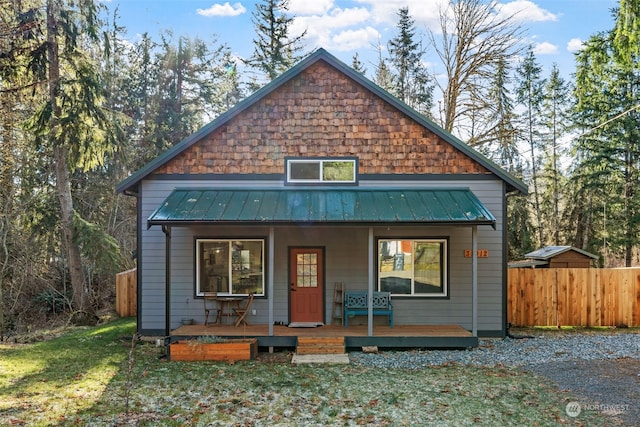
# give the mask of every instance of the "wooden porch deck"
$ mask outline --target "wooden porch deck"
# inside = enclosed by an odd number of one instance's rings
[[[458,325],[397,325],[392,328],[385,325],[375,325],[373,329],[373,336],[369,337],[366,325],[357,325],[346,328],[341,326],[329,325],[311,328],[290,328],[286,326],[277,325],[273,327],[274,335],[269,337],[267,324],[258,324],[237,327],[230,325],[184,325],[172,331],[170,340],[186,339],[204,336],[214,336],[226,338],[241,337],[256,337],[260,347],[296,347],[298,337],[344,337],[346,348],[356,348],[366,346],[378,346],[378,348],[463,348],[474,347],[478,345],[478,338],[473,336],[470,332]]]

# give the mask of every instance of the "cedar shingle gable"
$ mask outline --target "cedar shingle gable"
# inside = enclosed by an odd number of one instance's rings
[[[159,174],[283,174],[285,157],[359,157],[359,174],[490,174],[489,170],[363,86],[323,61],[317,61],[281,86],[249,107],[155,170]]]

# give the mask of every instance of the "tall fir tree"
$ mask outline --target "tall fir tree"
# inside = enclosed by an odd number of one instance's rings
[[[619,9],[615,11],[616,23],[613,30],[592,36],[577,56],[577,63],[575,94],[577,101],[575,110],[577,123],[582,132],[575,147],[576,163],[573,174],[580,177],[583,185],[597,194],[603,192],[603,199],[596,202],[598,209],[582,217],[601,217],[603,241],[606,236],[607,245],[603,252],[611,255],[607,263],[613,264],[617,258],[623,266],[632,266],[637,259],[638,247],[640,243],[640,193],[636,189],[640,174],[640,115],[638,111],[638,94],[640,90],[640,59],[637,45],[629,42],[638,38],[639,28],[637,24],[639,7],[637,0],[623,0]],[[596,233],[586,230],[587,224],[580,224],[590,238]]]
[[[486,115],[482,118],[487,128],[477,136],[470,142],[486,155],[507,170],[513,173],[519,168],[520,158],[518,150],[519,130],[517,126],[517,116],[510,90],[511,84],[510,70],[507,60],[503,59],[497,63],[496,71],[488,89],[486,99],[477,101],[486,104]]]
[[[263,0],[262,4],[258,2],[252,18],[256,38],[253,39],[254,51],[251,57],[246,60],[246,64],[262,73],[271,81],[292,66],[302,58],[303,47],[302,42],[306,34],[306,29],[302,34],[296,35],[289,34],[294,17],[288,15],[289,0]]]
[[[540,118],[544,94],[543,90],[545,82],[541,75],[542,70],[537,61],[532,47],[530,47],[520,66],[516,70],[516,99],[524,110],[522,114],[525,129],[523,133],[523,139],[528,144],[531,164],[531,180],[533,187],[533,206],[534,204],[538,245],[544,245],[543,224],[541,209],[539,185],[538,183],[539,163]]]
[[[89,256],[98,241],[82,233],[87,231],[89,223],[82,218],[76,208],[73,187],[73,174],[77,171],[86,171],[102,165],[106,156],[117,148],[119,131],[115,128],[105,107],[106,92],[99,70],[89,52],[90,43],[100,44],[98,6],[91,0],[68,2],[64,0],[46,0],[42,36],[35,44],[41,47],[32,51],[31,62],[39,65],[32,68],[33,78],[37,80],[45,77],[47,86],[46,100],[30,121],[30,130],[35,134],[39,144],[51,152],[53,163],[63,241],[70,280],[73,288],[73,300],[77,315],[74,319],[79,322],[89,322],[95,319],[91,302],[91,288],[86,281],[82,257]],[[105,239],[99,240],[108,244],[114,243],[103,235]]]
[[[525,171],[524,163],[518,150],[518,144],[520,140],[520,130],[518,126],[519,121],[515,109],[513,97],[510,91],[512,85],[511,72],[506,58],[497,63],[496,71],[489,87],[486,99],[480,101],[486,104],[486,116],[481,119],[486,123],[486,130],[478,132],[479,137],[473,141],[478,145],[478,149],[491,159],[515,176],[524,179]],[[527,195],[513,193],[507,196],[507,227],[508,260],[515,260],[523,259],[524,255],[534,250],[535,230],[532,224]]]
[[[545,190],[541,196],[543,209],[548,220],[544,223],[551,225],[550,229],[545,231],[549,234],[547,241],[555,245],[565,244],[562,234],[568,224],[562,224],[561,205],[562,192],[565,182],[564,175],[561,169],[560,160],[566,153],[562,146],[562,141],[569,129],[571,98],[571,87],[561,75],[558,66],[554,62],[549,76],[544,87],[544,95],[542,111],[543,138],[545,142],[545,161],[541,175],[542,186]]]
[[[410,106],[424,114],[430,117],[433,104],[433,86],[428,72],[423,64],[422,59],[426,52],[420,41],[416,39],[415,21],[409,13],[408,7],[402,7],[397,13],[398,19],[396,36],[388,42],[389,59],[394,68],[393,81],[393,93],[401,100]]]

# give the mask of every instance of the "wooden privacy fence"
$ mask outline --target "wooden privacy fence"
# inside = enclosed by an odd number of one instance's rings
[[[137,270],[136,268],[116,274],[116,311],[120,317],[128,317],[135,316],[137,311]]]
[[[585,268],[569,268],[537,269],[515,268],[508,270],[508,322],[516,326],[640,326],[640,268],[601,269]]]

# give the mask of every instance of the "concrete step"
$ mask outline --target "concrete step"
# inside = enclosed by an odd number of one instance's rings
[[[291,361],[292,364],[349,364],[349,358],[347,354],[308,354],[302,355],[298,354],[294,354]]]

